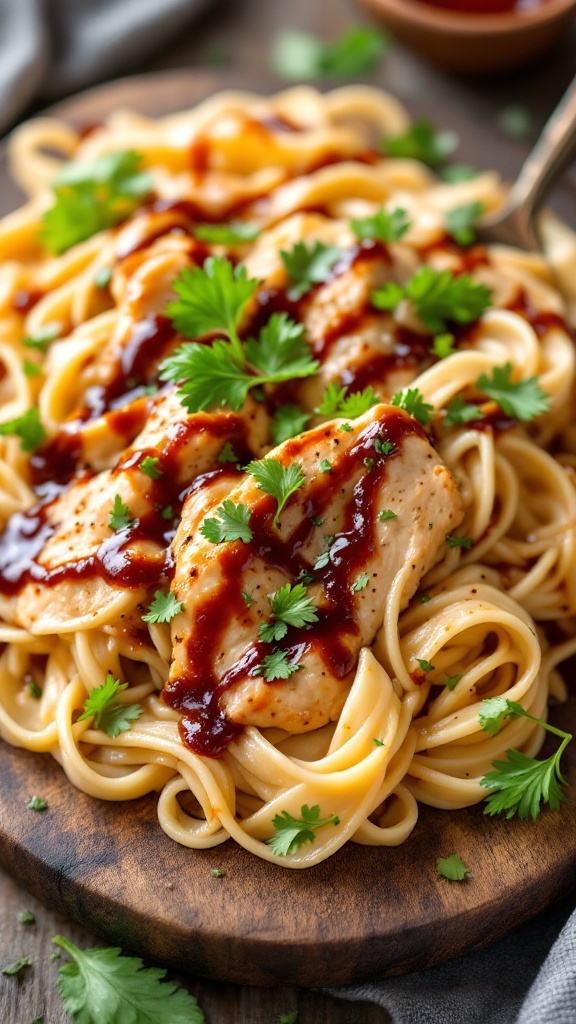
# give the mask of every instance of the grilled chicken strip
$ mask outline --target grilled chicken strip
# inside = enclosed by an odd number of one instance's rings
[[[462,520],[462,505],[456,483],[426,438],[420,425],[400,409],[380,404],[352,423],[334,420],[281,444],[269,455],[287,468],[297,463],[305,474],[305,483],[292,494],[274,526],[277,499],[261,490],[251,474],[230,490],[219,480],[217,494],[200,488],[187,499],[174,543],[176,568],[173,589],[184,610],[172,622],[174,658],[164,698],[183,713],[182,729],[185,740],[202,754],[219,756],[240,725],[277,726],[298,733],[316,728],[338,717],[351,682],[361,647],[372,642],[383,621],[390,590],[395,579],[401,590],[401,606],[405,607],[423,576],[440,557],[446,535]],[[282,640],[268,643],[259,638],[260,625],[273,620],[269,596],[303,579],[316,610],[318,621],[288,628]],[[200,532],[224,497],[248,510],[252,537],[214,544]],[[265,659],[276,651],[282,651],[291,670],[290,678],[266,680]]]

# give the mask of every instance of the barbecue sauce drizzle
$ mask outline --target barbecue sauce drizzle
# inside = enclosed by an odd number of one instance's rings
[[[272,524],[277,502],[270,495],[263,495],[251,515],[252,540],[247,544],[240,541],[224,545],[220,557],[221,585],[195,606],[194,621],[186,649],[188,672],[165,686],[162,698],[183,715],[180,725],[182,740],[197,754],[218,758],[238,733],[240,727],[228,719],[220,705],[220,697],[231,686],[245,679],[274,647],[285,651],[290,663],[296,663],[314,647],[333,676],[343,679],[354,669],[359,647],[359,632],[354,615],[354,597],[349,586],[378,546],[377,500],[386,477],[387,463],[401,455],[404,438],[411,436],[426,437],[419,423],[400,410],[388,409],[359,433],[351,447],[333,460],[331,473],[320,474],[305,484],[305,515],[290,537],[283,540]],[[242,574],[256,557],[280,570],[287,581],[294,585],[302,572],[311,572],[311,566],[299,553],[315,529],[313,519],[321,518],[332,501],[355,479],[351,496],[345,505],[343,526],[331,545],[329,565],[312,573],[325,587],[317,622],[300,628],[290,628],[281,644],[268,644],[256,639],[246,648],[240,661],[219,679],[215,679],[215,667],[230,625],[247,613],[242,596]],[[286,443],[285,458],[290,463],[297,462],[304,446],[311,441],[296,438]],[[392,442],[390,454],[378,454],[374,446],[375,439]],[[317,428],[326,437],[335,436],[335,430]],[[364,465],[366,458],[374,460],[371,470]]]
[[[78,413],[65,423],[55,438],[32,455],[29,468],[40,502],[26,512],[13,514],[0,541],[0,593],[15,596],[28,583],[51,587],[65,580],[86,580],[98,576],[117,586],[154,588],[173,574],[171,543],[184,499],[190,491],[206,486],[222,473],[239,473],[228,466],[201,475],[187,487],[178,482],[178,454],[193,432],[200,429],[232,443],[240,462],[248,462],[253,455],[246,441],[244,423],[235,415],[217,419],[205,414],[192,415],[185,424],[176,424],[163,450],[127,451],[112,473],[134,473],[146,454],[159,459],[160,479],[147,481],[151,502],[150,512],[109,536],[94,555],[47,570],[37,559],[58,525],[51,523],[50,510],[61,489],[92,474],[83,462],[82,426],[100,417],[129,444],[144,425],[151,400],[147,389],[157,383],[157,364],[178,340],[169,320],[158,313],[137,323],[108,384],[88,389]],[[239,583],[242,568],[256,552],[272,561],[295,583],[302,569],[310,570],[298,553],[312,529],[311,519],[322,514],[336,488],[361,470],[345,509],[345,524],[333,544],[329,565],[318,573],[323,583],[325,599],[318,623],[289,631],[283,647],[294,664],[315,644],[332,672],[340,679],[352,671],[357,652],[352,652],[356,635],[350,581],[376,543],[374,499],[385,476],[387,462],[399,455],[403,438],[411,433],[424,436],[420,425],[398,410],[388,411],[384,424],[374,423],[334,465],[331,473],[309,484],[306,517],[285,546],[271,525],[276,502],[265,495],[252,515],[253,542],[247,546],[239,542],[226,546],[223,588],[203,603],[196,615],[193,636],[188,645],[190,672],[164,690],[164,700],[182,712],[181,735],[186,745],[207,756],[219,756],[241,728],[225,718],[219,702],[222,693],[252,670],[272,648],[256,640],[246,651],[239,663],[215,684],[212,665],[230,618],[246,613]],[[176,232],[190,236],[192,259],[201,266],[209,250],[192,237],[195,222],[221,222],[256,212],[264,197],[249,197],[213,216],[192,200],[154,200],[140,213],[175,214],[133,246],[125,248],[118,256],[126,260],[164,234]],[[353,392],[370,385],[382,387],[391,371],[401,368],[415,369],[433,361],[432,338],[395,325],[394,348],[389,352],[368,351],[366,359],[343,373],[341,382]],[[295,302],[287,289],[260,289],[249,333],[255,333],[279,310],[300,322],[317,287]],[[339,339],[361,327],[366,318],[381,314],[370,305],[344,315],[314,346],[314,356],[322,362]],[[391,261],[387,248],[379,242],[363,241],[347,249],[332,270],[332,280],[361,262]],[[531,324],[540,338],[553,326],[575,335],[559,315],[534,311],[522,292],[512,308]],[[462,274],[489,260],[481,246],[462,252],[447,238],[432,246],[460,253]],[[190,154],[191,165],[199,175],[209,166],[208,140],[199,140]],[[42,295],[38,293],[19,292],[14,299],[14,308],[25,314]],[[294,385],[284,385],[269,396],[271,407],[291,399]],[[376,435],[395,444],[389,456],[378,458],[372,445]],[[473,327],[455,329],[455,346],[473,343]],[[153,540],[157,555],[149,557],[134,549],[135,542]],[[298,130],[291,125],[262,124],[262,130]],[[298,459],[299,438],[289,441],[290,459]],[[509,424],[494,419],[482,429],[508,429]],[[376,460],[370,473],[362,465],[365,457]],[[368,153],[358,158],[372,163],[380,156]],[[171,505],[174,514],[169,521],[161,514]],[[328,153],[317,166],[334,162]]]

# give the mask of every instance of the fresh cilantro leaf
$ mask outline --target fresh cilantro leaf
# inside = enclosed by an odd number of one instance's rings
[[[146,456],[141,462],[139,467],[142,472],[153,480],[159,479],[163,475],[161,470],[158,469],[159,457],[154,457]]]
[[[452,881],[462,881],[466,879],[469,873],[459,854],[456,853],[449,857],[437,859],[437,871],[439,876]]]
[[[27,956],[19,959],[13,963],[4,967],[0,971],[1,974],[7,976],[18,976],[23,970],[32,966],[33,964],[31,957]]]
[[[321,403],[315,410],[318,414],[328,418],[343,417],[356,418],[364,414],[369,408],[380,403],[381,399],[375,394],[371,386],[366,387],[363,391],[347,394],[347,386],[340,387],[336,382],[330,382],[325,391]]]
[[[318,370],[318,363],[312,359],[308,345],[303,341],[304,333],[304,326],[293,321],[284,313],[272,315],[256,341],[250,339],[245,346],[245,355],[248,362],[254,369],[260,379],[257,383],[280,382],[310,375]]]
[[[301,808],[301,815],[299,819],[284,811],[274,817],[272,824],[276,834],[266,841],[276,856],[282,856],[296,852],[304,843],[315,841],[317,829],[329,824],[339,825],[340,820],[335,814],[325,818],[320,818],[320,809],[318,804],[310,808],[305,804]]]
[[[288,404],[279,407],[275,412],[271,425],[271,434],[272,440],[275,446],[292,437],[296,436],[305,431],[310,419],[310,414],[303,411],[296,406]]]
[[[315,412],[320,415],[330,418],[337,417],[338,413],[347,391],[347,386],[340,386],[335,382],[330,382],[326,388],[321,402],[319,406],[315,408]]]
[[[0,423],[0,436],[18,436],[21,440],[21,446],[22,451],[27,452],[33,451],[45,440],[46,434],[45,430],[40,420],[40,414],[38,408],[34,407],[29,409],[20,416],[8,421]]]
[[[504,719],[510,715],[509,702],[507,699],[501,696],[484,699],[481,704],[479,714],[479,720],[483,729],[492,735],[496,735],[499,731]]]
[[[18,922],[23,925],[34,924],[36,921],[35,915],[30,911],[26,909],[24,909],[19,912],[18,917]]]
[[[283,314],[274,314],[260,334],[258,341],[249,340],[244,347],[237,337],[231,341],[216,340],[211,346],[199,343],[185,343],[160,365],[161,380],[185,381],[178,393],[183,405],[191,412],[200,411],[214,405],[229,405],[235,412],[240,410],[250,389],[269,383],[276,383],[309,376],[317,371],[318,363],[311,358],[310,350],[303,340],[304,328]],[[253,369],[246,366],[247,359]]]
[[[306,588],[302,583],[298,583],[293,586],[285,584],[277,592],[268,595],[274,621],[270,623],[261,623],[258,633],[258,638],[264,642],[268,643],[282,639],[285,635],[289,626],[299,628],[305,625],[318,621],[318,611],[311,598],[307,596]]]
[[[109,228],[127,218],[136,208],[144,197],[152,192],[153,180],[150,174],[141,171],[142,155],[131,150],[103,155],[90,164],[74,163],[67,164],[52,184],[55,200],[54,205],[43,214],[42,242],[50,252],[59,254],[104,229]]]
[[[518,104],[512,104],[503,108],[500,112],[497,118],[497,124],[502,133],[510,138],[521,141],[526,140],[532,134],[534,126],[532,114],[525,106]]]
[[[43,370],[38,364],[27,359],[23,359],[22,368],[25,375],[30,378],[42,376]]]
[[[226,224],[219,224],[207,223],[199,224],[194,227],[194,234],[199,240],[214,244],[232,246],[254,241],[258,236],[260,232],[259,226],[252,222],[232,221]]]
[[[175,594],[171,590],[167,594],[157,590],[154,595],[154,599],[151,604],[148,612],[142,616],[142,621],[153,623],[169,623],[182,611],[184,606],[181,602],[177,601]]]
[[[29,348],[35,349],[44,353],[48,350],[50,343],[56,339],[61,334],[62,326],[59,322],[47,324],[40,328],[35,334],[27,336],[22,340],[22,344]]]
[[[377,747],[384,747],[385,743],[379,739],[377,738],[373,738],[373,744]]]
[[[420,668],[422,672],[427,673],[434,671],[434,666],[425,659],[416,659]]]
[[[289,278],[290,285],[289,296],[292,300],[298,299],[311,290],[313,285],[326,282],[330,277],[334,266],[341,257],[341,250],[333,246],[327,245],[317,240],[309,246],[304,242],[299,242],[289,251],[280,250],[280,254]]]
[[[483,728],[493,734],[497,732],[505,717],[524,717],[563,740],[556,752],[543,761],[538,761],[512,749],[506,751],[507,761],[495,761],[492,765],[494,770],[480,780],[481,785],[494,791],[487,797],[485,813],[492,815],[506,811],[506,818],[511,819],[517,811],[521,819],[531,816],[534,821],[540,812],[542,803],[547,803],[553,810],[557,810],[566,798],[562,787],[569,785],[560,770],[561,756],[572,738],[571,734],[567,733],[532,715],[516,702],[497,697],[483,700],[479,717]]]
[[[367,573],[363,572],[358,575],[355,579],[350,586],[351,593],[356,593],[364,589],[368,586],[369,581],[369,577]]]
[[[289,497],[306,483],[306,476],[300,464],[295,462],[286,467],[278,460],[273,458],[265,458],[259,461],[253,461],[246,467],[246,471],[254,477],[260,489],[274,497],[277,502],[277,509],[273,521],[273,526],[277,525],[281,513]]]
[[[454,353],[454,335],[450,333],[443,333],[435,336],[434,339],[432,349],[432,353],[440,359],[446,358]]]
[[[450,323],[467,324],[477,320],[490,304],[491,294],[489,289],[484,285],[476,283],[468,274],[454,276],[450,270],[435,270],[426,265],[421,265],[405,288],[389,282],[371,294],[371,302],[378,308],[395,310],[403,298],[409,298],[421,322],[434,334],[445,332]]]
[[[462,674],[456,674],[452,676],[446,675],[444,683],[449,690],[452,691],[454,690],[462,678]]]
[[[512,363],[508,362],[502,367],[494,367],[491,377],[483,373],[476,382],[477,389],[496,402],[503,411],[509,416],[525,422],[529,421],[546,411],[550,405],[550,398],[540,387],[536,376],[514,382],[510,381],[513,370]]]
[[[383,152],[390,157],[416,159],[426,164],[432,168],[439,168],[456,149],[459,143],[459,137],[452,131],[437,132],[433,124],[427,120],[417,120],[405,134],[397,136],[388,136],[383,139],[381,144]]]
[[[120,949],[111,947],[82,950],[61,936],[56,936],[52,941],[67,952],[72,960],[60,968],[58,985],[65,1011],[72,1016],[76,1024],[204,1024],[205,1018],[194,997],[171,982],[164,981],[166,970],[154,968],[143,968],[142,959],[123,956]]]
[[[31,797],[31,798],[27,805],[27,808],[36,812],[42,812],[48,808],[48,804],[45,798],[35,795]]]
[[[373,445],[376,452],[381,455],[388,455],[394,448],[394,443],[390,441],[383,441],[378,437],[374,439]]]
[[[469,551],[473,545],[473,539],[471,538],[455,536],[451,535],[447,535],[446,540],[450,548],[455,548],[459,547]]]
[[[271,68],[278,77],[291,80],[356,77],[367,74],[376,68],[388,43],[388,37],[381,31],[360,24],[347,29],[335,40],[326,42],[315,36],[296,30],[284,30],[276,36],[271,56]]]
[[[417,387],[396,393],[391,400],[391,404],[404,410],[410,415],[426,426],[431,421],[434,411],[434,407],[430,404],[425,402],[422,394]]]
[[[159,371],[160,379],[182,382],[178,394],[184,407],[191,413],[202,411],[211,407],[228,405],[236,413],[242,408],[250,389],[262,382],[246,370],[242,345],[217,339],[211,346],[195,342],[183,344],[169,357],[160,364]]]
[[[457,163],[445,167],[440,171],[440,175],[443,180],[449,183],[457,183],[470,180],[478,176],[480,172],[475,168],[469,165],[462,163]]]
[[[381,403],[381,399],[375,394],[371,386],[367,386],[363,391],[355,392],[345,396],[340,402],[337,415],[343,417],[356,418],[362,415],[372,407]]]
[[[332,466],[330,462],[327,458],[323,458],[319,464],[319,468],[321,472],[328,473],[332,472]]]
[[[410,228],[411,224],[405,210],[397,208],[390,212],[382,208],[377,213],[370,217],[352,220],[350,225],[358,240],[376,240],[386,243],[400,240]]]
[[[386,509],[378,512],[377,518],[381,521],[385,521],[397,518],[397,514],[390,509]]]
[[[325,543],[326,549],[317,558],[312,569],[316,570],[324,568],[330,563],[331,558],[330,549],[335,539],[334,535],[325,539]]]
[[[217,462],[221,464],[238,463],[238,458],[231,443],[226,441],[217,457]]]
[[[108,287],[112,278],[112,268],[108,266],[102,266],[96,273],[94,279],[94,284],[99,290]]]
[[[395,311],[398,307],[400,303],[407,296],[407,290],[403,287],[393,282],[388,282],[371,293],[371,299],[372,305],[379,309],[390,311]]]
[[[142,708],[139,704],[123,705],[115,698],[128,687],[127,683],[121,683],[108,673],[104,684],[93,689],[84,703],[84,711],[79,717],[79,721],[93,717],[93,727],[101,730],[113,738],[117,738],[121,733],[130,729],[133,722],[139,718],[142,713]]]
[[[452,208],[445,215],[445,225],[448,235],[453,238],[456,243],[462,247],[467,247],[473,244],[476,238],[473,225],[484,212],[485,208],[484,204],[478,200]]]
[[[444,424],[449,427],[459,425],[482,418],[482,410],[476,405],[466,403],[461,396],[458,396],[448,403],[444,420]]]
[[[253,534],[249,524],[251,513],[250,509],[241,503],[235,505],[230,499],[226,499],[216,510],[215,514],[216,518],[204,519],[200,531],[205,538],[213,543],[232,542],[240,540],[247,545],[252,540]]]
[[[270,654],[265,656],[259,664],[249,671],[251,676],[262,675],[268,682],[278,679],[289,679],[293,674],[301,669],[304,665],[291,662],[289,660],[287,652],[280,650],[275,650]]]
[[[246,267],[238,265],[235,269],[231,262],[223,257],[209,257],[202,267],[185,268],[173,283],[173,287],[180,300],[168,303],[167,311],[176,329],[186,337],[195,338],[216,331],[224,331],[232,342],[238,361],[242,361],[237,329],[245,309],[258,285],[258,280],[248,278]]]
[[[123,530],[128,529],[133,521],[127,505],[123,503],[119,494],[116,494],[108,522],[109,529],[117,532]]]

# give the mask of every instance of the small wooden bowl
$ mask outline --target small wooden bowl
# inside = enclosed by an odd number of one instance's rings
[[[576,11],[576,0],[549,0],[533,11],[496,14],[469,14],[427,5],[416,0],[360,0],[361,4],[384,23],[399,40],[421,55],[450,70],[463,74],[485,74],[509,70],[528,62],[543,52],[561,35]]]

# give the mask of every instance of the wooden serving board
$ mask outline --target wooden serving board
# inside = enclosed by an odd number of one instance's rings
[[[338,985],[427,967],[489,944],[567,893],[576,885],[576,749],[568,748],[564,768],[572,787],[562,813],[543,812],[537,822],[492,820],[483,815],[483,805],[450,814],[424,807],[412,837],[398,849],[368,848],[350,844],[328,861],[307,871],[292,871],[260,861],[230,843],[207,852],[190,851],[175,844],[159,829],[153,795],[128,804],[101,803],[75,790],[52,759],[0,744],[0,862],[32,893],[83,925],[89,925],[109,941],[157,961],[200,976],[253,985]],[[117,82],[61,104],[54,111],[75,123],[95,122],[120,105],[156,115],[190,106],[223,85],[238,84],[222,73],[171,72]],[[464,139],[463,158],[481,164],[493,141],[490,129],[465,124],[444,111],[435,112],[436,121],[460,131]],[[465,883],[451,883],[437,877],[436,859],[458,851],[472,875]],[[498,141],[498,169],[512,175],[519,160],[515,145]],[[552,721],[576,733],[576,696],[552,714]],[[16,191],[10,192],[5,164],[0,166],[0,193],[5,210],[17,202]],[[30,797],[38,792],[48,800],[48,810],[40,814],[26,809]],[[213,866],[223,870],[221,879],[211,876]],[[419,103],[414,114],[432,114]]]

